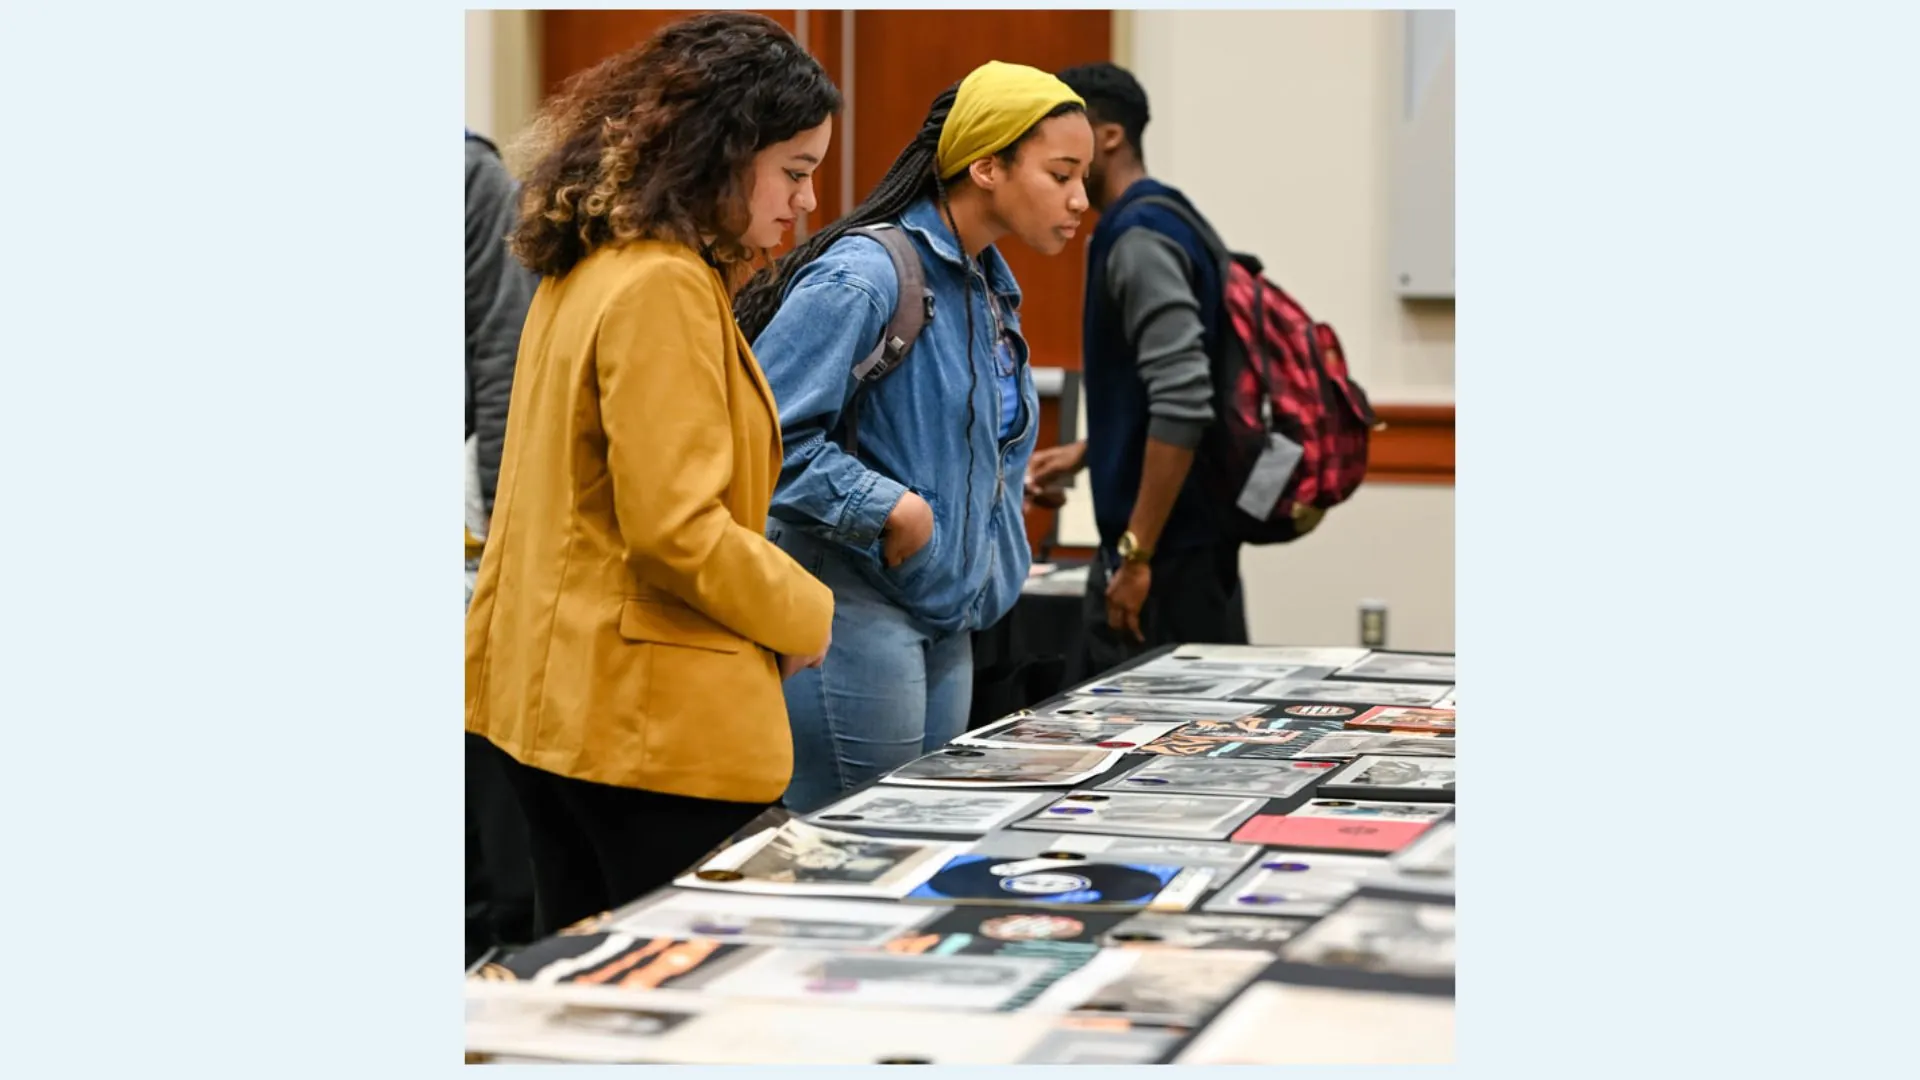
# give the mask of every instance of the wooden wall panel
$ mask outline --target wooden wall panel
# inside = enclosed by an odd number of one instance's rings
[[[1374,432],[1370,440],[1367,483],[1407,483],[1452,485],[1455,481],[1455,407],[1451,405],[1400,405],[1382,404],[1375,407],[1377,418],[1386,424],[1385,429]]]
[[[1077,64],[1112,59],[1112,16],[1109,10],[1063,10],[943,11],[861,10],[854,14],[855,186],[858,197],[870,191],[921,126],[932,98],[982,63],[995,59],[1055,71]],[[1012,237],[998,245],[1023,288],[1022,322],[1037,366],[1080,369],[1080,317],[1085,266],[1085,241],[1094,219],[1089,214],[1088,223],[1064,252],[1049,258],[1034,253]]]

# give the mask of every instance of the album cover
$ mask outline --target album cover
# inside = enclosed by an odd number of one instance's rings
[[[967,790],[950,788],[919,788],[896,785],[864,789],[807,817],[809,822],[834,829],[895,831],[921,834],[982,835],[1032,810],[1050,796],[1024,791]]]
[[[861,947],[878,948],[901,935],[942,915],[939,909],[869,901],[724,893],[715,890],[668,889],[649,894],[613,912],[605,925],[610,931],[635,937],[667,937],[683,939],[710,939],[730,943],[840,948]]]
[[[1214,881],[1225,881],[1262,852],[1258,846],[1207,840],[1010,830],[994,833],[973,844],[968,853],[1008,860],[1047,858],[1162,865],[1207,871]]]
[[[1025,860],[970,853],[954,857],[925,883],[908,896],[909,900],[962,904],[971,903],[1038,905],[1077,907],[1144,907],[1172,888],[1185,869],[1173,865],[1137,864],[1082,859],[1060,851]]]
[[[1179,726],[1180,721],[1141,723],[1129,717],[1072,718],[1027,716],[1014,716],[993,723],[952,740],[954,745],[1050,746],[1132,750]]]
[[[1142,1065],[1159,1063],[1182,1037],[1178,1032],[1164,1028],[1138,1027],[1120,1021],[1084,1028],[1068,1026],[1064,1022],[1053,1030],[1019,1062],[1025,1065]]]
[[[929,924],[885,944],[885,951],[901,954],[953,956],[997,956],[1045,961],[1049,969],[999,1006],[1001,1011],[1023,1010],[1054,983],[1085,965],[1101,950],[1095,938],[1127,916],[1125,910],[1047,909],[982,903],[938,909],[945,913]]]
[[[1275,961],[1271,953],[1259,951],[1152,949],[1109,949],[1074,974],[1058,982],[1037,1000],[1033,1008],[1043,1012],[1066,1005],[1071,1014],[1123,1018],[1138,1024],[1192,1026],[1214,1011]]]
[[[1411,899],[1356,895],[1302,933],[1280,950],[1283,967],[1276,970],[1281,978],[1289,978],[1291,965],[1296,965],[1427,983],[1436,989],[1451,990],[1455,971],[1455,905]],[[1375,981],[1375,988],[1415,989],[1410,985]]]
[[[617,987],[630,990],[699,989],[712,975],[750,957],[756,948],[743,944],[666,935],[644,935],[599,931],[590,933],[553,935],[522,947],[484,965],[473,978],[490,982],[519,982],[547,985],[579,983]]]
[[[1327,667],[1312,667],[1294,664],[1255,664],[1243,662],[1183,659],[1176,655],[1167,655],[1128,670],[1127,674],[1146,676],[1178,676],[1267,681],[1287,679],[1318,680],[1330,676],[1334,669]]]
[[[699,869],[675,879],[675,886],[785,895],[817,895],[897,899],[913,888],[945,860],[966,849],[966,844],[898,838],[875,838],[816,827],[795,819],[776,830],[767,830],[708,859]]]
[[[1361,659],[1339,669],[1336,674],[1345,678],[1366,678],[1405,682],[1435,682],[1452,685],[1455,681],[1455,657],[1450,654],[1428,654],[1376,651]]]
[[[1226,678],[1200,673],[1147,674],[1123,672],[1086,684],[1072,691],[1076,695],[1144,696],[1178,699],[1210,700],[1231,698],[1257,684],[1258,680],[1242,676]]]
[[[1266,798],[1234,798],[1218,796],[1121,792],[1079,791],[1064,796],[1032,817],[1014,822],[1012,827],[1068,832],[1114,833],[1126,835],[1223,840],[1237,826],[1265,806]]]
[[[711,983],[708,991],[717,995],[841,1005],[877,1005],[993,1012],[1037,979],[1049,974],[1052,964],[1046,960],[988,956],[950,956],[871,952],[806,950],[772,948]]]
[[[1023,787],[1072,786],[1101,775],[1117,764],[1124,752],[1118,749],[979,746],[951,746],[914,760],[881,778],[882,784],[958,787]]]
[[[1454,757],[1456,746],[1455,738],[1431,735],[1379,733],[1359,730],[1328,733],[1298,750],[1298,756],[1305,758],[1336,758],[1347,759],[1370,754],[1379,755]]]
[[[1179,757],[1164,756],[1148,761],[1121,776],[1098,785],[1101,790],[1239,795],[1264,799],[1285,798],[1306,789],[1337,767],[1334,763],[1317,761],[1242,761],[1203,757]]]
[[[1322,647],[1207,645],[1190,644],[1176,647],[1170,655],[1172,659],[1209,661],[1255,665],[1295,665],[1312,668],[1323,667],[1336,670],[1364,659],[1373,650],[1363,647]]]
[[[1429,825],[1442,821],[1453,813],[1453,806],[1441,803],[1422,803],[1316,798],[1289,812],[1287,816],[1296,818],[1309,817],[1368,820],[1406,821]]]
[[[1425,822],[1282,815],[1260,815],[1253,818],[1232,835],[1236,842],[1282,847],[1385,854],[1401,850],[1429,826]]]
[[[1363,877],[1382,868],[1382,860],[1368,856],[1270,851],[1239,877],[1205,903],[1203,911],[1238,914],[1264,914],[1311,917],[1324,914],[1357,889]]]
[[[1452,998],[1292,985],[1258,980],[1237,996],[1206,1027],[1172,1058],[1176,1065],[1450,1064],[1453,1060],[1454,1007]]]
[[[1364,891],[1433,897],[1450,901],[1456,890],[1454,873],[1456,825],[1450,816],[1435,824],[1405,848],[1386,859],[1385,864],[1362,883]]]
[[[664,1037],[658,1048],[661,1061],[691,1065],[864,1065],[885,1064],[996,1065],[1020,1063],[1054,1028],[1058,1017],[922,1007],[887,1007],[877,1004],[850,1008],[818,998],[802,1001],[731,1000]]]
[[[1336,798],[1350,797],[1369,798],[1377,795],[1388,799],[1446,801],[1453,802],[1455,790],[1455,758],[1366,755],[1357,758],[1330,777],[1318,791],[1321,796]]]
[[[1140,696],[1075,695],[1036,709],[1037,715],[1065,718],[1127,719],[1137,723],[1184,723],[1203,718],[1227,720],[1258,716],[1267,706],[1235,701],[1181,700]]]
[[[1348,722],[1348,727],[1358,729],[1376,729],[1385,731],[1445,735],[1455,735],[1455,711],[1446,709],[1418,708],[1392,706],[1374,708]]]
[[[1282,716],[1268,717],[1249,716],[1233,718],[1205,718],[1191,719],[1142,747],[1141,752],[1170,756],[1220,756],[1214,753],[1227,745],[1303,746],[1312,740],[1314,732],[1294,726],[1295,720]]]
[[[1318,681],[1278,680],[1246,689],[1237,696],[1252,701],[1288,701],[1429,707],[1443,698],[1452,687],[1439,684],[1344,681]]]
[[[1313,922],[1309,919],[1238,915],[1215,915],[1188,913],[1165,913],[1149,911],[1127,917],[1099,936],[1099,943],[1108,948],[1152,948],[1258,950],[1273,952]]]
[[[669,991],[640,991],[585,984],[545,985],[523,982],[489,982],[470,979],[466,986],[465,1051],[499,1060],[510,1055],[552,1061],[613,1063],[661,1061],[661,1039],[723,1004],[705,994]]]

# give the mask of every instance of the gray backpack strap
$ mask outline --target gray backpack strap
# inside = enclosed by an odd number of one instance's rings
[[[894,310],[875,348],[852,367],[852,374],[856,383],[854,394],[845,411],[843,446],[848,453],[854,453],[857,443],[859,395],[865,386],[886,376],[900,365],[927,323],[934,318],[934,295],[926,285],[923,265],[911,239],[901,230],[888,222],[849,230],[846,235],[864,236],[881,244],[892,262],[899,283]]]

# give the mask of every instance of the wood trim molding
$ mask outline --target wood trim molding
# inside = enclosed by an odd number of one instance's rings
[[[1376,416],[1386,427],[1373,433],[1370,441],[1367,483],[1427,484],[1453,484],[1455,479],[1455,405],[1375,405]]]

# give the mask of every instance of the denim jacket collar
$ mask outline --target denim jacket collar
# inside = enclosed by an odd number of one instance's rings
[[[962,274],[966,273],[966,264],[958,241],[933,197],[928,197],[917,201],[901,214],[901,226],[916,235],[943,261],[951,265],[955,271]],[[1020,289],[1004,259],[995,246],[990,245],[981,254],[987,279],[995,293],[1007,298],[1016,308],[1022,302]]]

